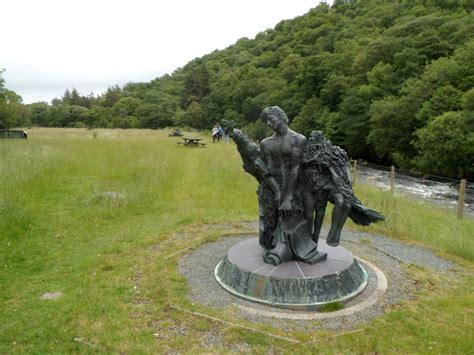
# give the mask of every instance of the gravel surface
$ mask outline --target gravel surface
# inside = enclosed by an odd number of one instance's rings
[[[409,245],[383,236],[366,234],[368,233],[350,231],[346,231],[342,237],[343,241],[355,242],[358,242],[370,240],[373,246],[377,247],[390,254],[403,263],[415,265],[426,269],[430,269],[437,272],[446,272],[456,268],[455,264],[447,260],[440,258],[429,249],[418,246]]]
[[[214,277],[214,268],[226,254],[230,247],[242,240],[257,236],[254,234],[224,237],[218,241],[202,245],[191,254],[181,258],[179,265],[179,271],[187,278],[190,288],[189,299],[193,302],[209,307],[218,308],[234,317],[246,319],[255,322],[269,324],[285,330],[302,330],[306,331],[319,329],[346,330],[354,329],[359,325],[383,314],[386,307],[414,299],[416,289],[414,281],[407,274],[403,264],[410,264],[439,273],[445,273],[456,268],[455,264],[439,257],[428,249],[395,241],[382,236],[372,235],[366,233],[344,230],[342,238],[342,245],[356,255],[374,264],[383,271],[388,281],[388,288],[381,300],[374,305],[353,314],[321,320],[298,320],[277,318],[251,314],[234,306],[240,305],[254,309],[282,313],[290,313],[295,311],[250,302],[232,295],[219,286]],[[371,268],[365,267],[369,276],[368,286],[361,294],[346,304],[345,308],[358,304],[372,294],[377,285],[377,279]],[[322,230],[322,236],[326,234],[328,230]]]

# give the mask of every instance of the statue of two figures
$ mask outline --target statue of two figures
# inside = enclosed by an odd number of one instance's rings
[[[242,132],[236,129],[233,130],[233,137],[243,161],[243,169],[259,181],[258,194],[260,220],[259,235],[259,244],[265,248],[264,261],[275,266],[293,259],[313,264],[326,259],[327,255],[317,249],[319,238],[328,200],[334,204],[330,230],[325,241],[332,247],[339,246],[341,231],[348,216],[357,224],[364,225],[383,220],[384,216],[377,212],[366,207],[357,199],[352,189],[347,152],[334,145],[319,131],[313,131],[308,139],[288,127],[288,118],[281,108],[275,106],[264,108],[260,118],[275,132],[272,136],[266,138],[258,145]]]

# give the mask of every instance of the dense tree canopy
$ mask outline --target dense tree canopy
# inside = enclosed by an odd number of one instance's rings
[[[210,129],[216,121],[231,120],[258,139],[267,133],[258,119],[262,108],[269,105],[279,105],[286,111],[293,128],[305,134],[317,129],[322,129],[331,140],[345,148],[353,158],[396,164],[404,168],[457,177],[474,178],[473,156],[474,16],[472,1],[448,1],[428,0],[383,2],[367,0],[337,0],[332,7],[322,3],[301,17],[280,22],[276,27],[259,33],[255,39],[242,38],[227,48],[195,59],[170,75],[165,75],[147,83],[131,83],[121,87],[111,87],[101,96],[82,96],[74,89],[66,90],[62,98],[53,100],[52,104],[38,103],[28,105],[26,112],[20,113],[21,101],[9,94],[0,78],[0,126],[22,125],[30,120],[33,125],[71,127],[137,127],[154,129],[174,125],[183,125],[200,129]]]
[[[18,94],[13,91],[6,88],[5,81],[2,76],[4,69],[0,68],[0,129],[3,129],[18,126],[26,126],[31,124],[30,118],[31,114],[30,110],[26,106],[22,104],[22,98]]]

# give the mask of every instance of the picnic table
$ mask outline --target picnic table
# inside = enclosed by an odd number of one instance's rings
[[[169,134],[170,137],[179,137],[183,136],[183,133],[179,130],[175,130],[170,133]]]
[[[193,138],[183,137],[184,142],[178,142],[178,144],[182,144],[186,146],[199,146],[199,145],[203,146],[206,144],[199,141],[203,140],[199,138]]]
[[[19,130],[0,129],[0,138],[14,138],[27,139],[28,135],[27,132]]]

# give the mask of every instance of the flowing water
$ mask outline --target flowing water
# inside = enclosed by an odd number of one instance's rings
[[[452,180],[443,178],[444,182],[420,176],[413,176],[402,174],[397,172],[395,176],[395,192],[407,194],[417,197],[421,197],[427,201],[446,208],[457,210],[458,206],[459,189],[460,181]],[[362,165],[358,167],[357,177],[360,182],[373,185],[386,190],[390,190],[390,171],[375,167]],[[474,184],[468,182],[466,190],[464,210],[465,215],[474,216]]]

